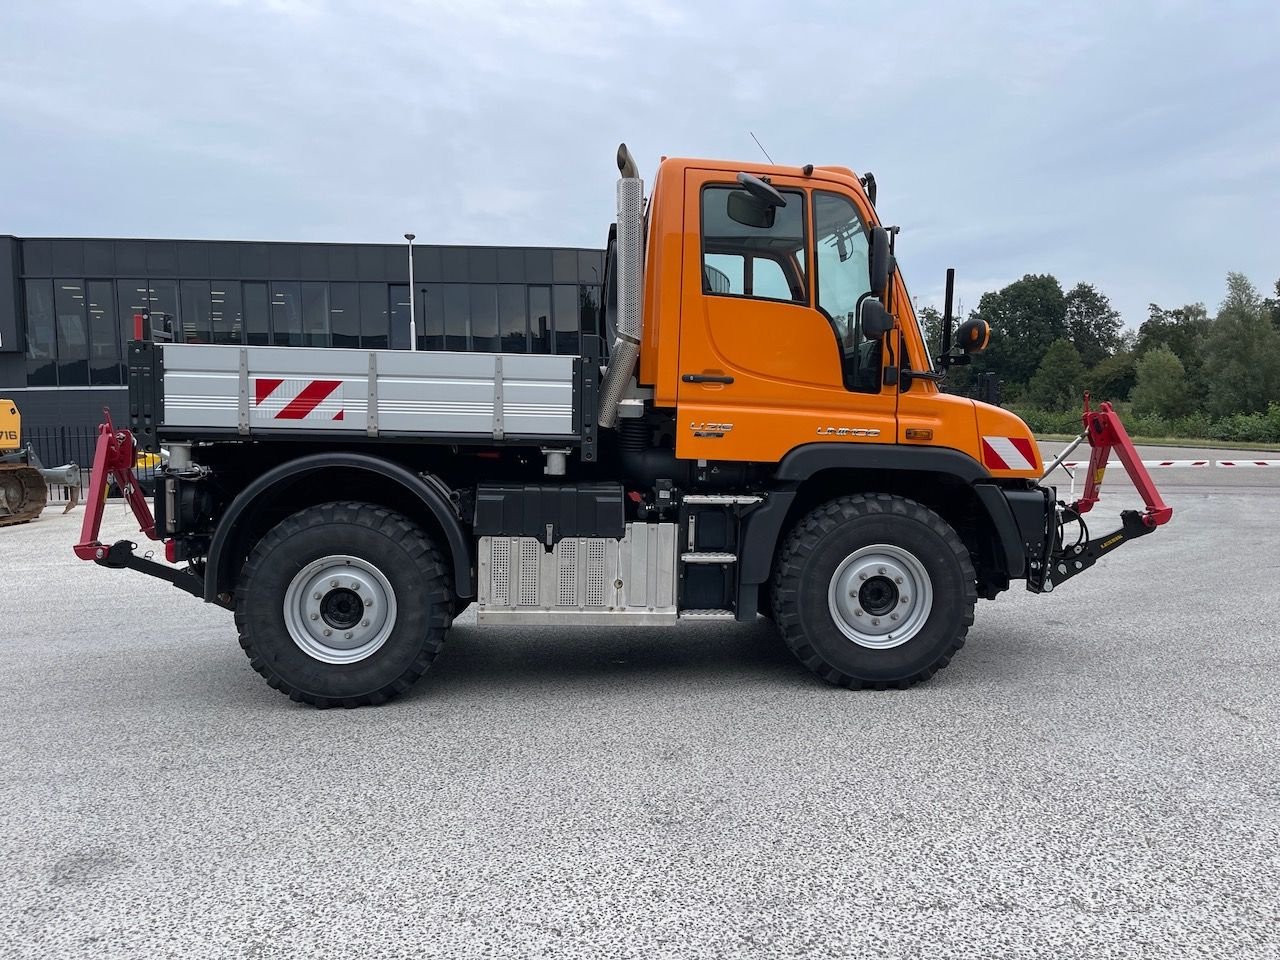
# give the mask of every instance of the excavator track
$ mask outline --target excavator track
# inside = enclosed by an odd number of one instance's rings
[[[14,525],[33,521],[41,515],[48,501],[48,487],[38,469],[24,464],[0,464],[0,527]]]

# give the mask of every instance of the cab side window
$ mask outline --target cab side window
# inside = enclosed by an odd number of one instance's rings
[[[808,303],[804,252],[806,236],[805,226],[804,195],[801,191],[781,190],[787,202],[785,207],[765,207],[740,187],[713,185],[704,188],[702,194],[703,293],[714,296],[735,296],[800,303]]]
[[[870,296],[868,231],[853,203],[843,195],[815,190],[814,199],[815,265],[818,309],[832,325],[840,350],[846,389],[876,394],[880,391],[881,341],[862,338],[858,321],[859,309],[863,300]]]

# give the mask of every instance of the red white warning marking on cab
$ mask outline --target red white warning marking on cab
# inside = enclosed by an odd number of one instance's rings
[[[1025,471],[1036,470],[1034,454],[1031,441],[1020,437],[982,436],[982,452],[985,465],[990,469]]]
[[[281,426],[283,422],[343,421],[345,415],[342,380],[328,379],[258,377],[253,379],[253,404],[251,410],[251,419],[260,422],[269,421]]]

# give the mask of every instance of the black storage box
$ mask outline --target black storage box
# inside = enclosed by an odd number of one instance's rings
[[[625,533],[624,492],[621,484],[608,483],[562,485],[482,485],[477,487],[474,524],[476,536],[512,536],[533,537],[552,544],[565,537],[596,537],[621,539]]]

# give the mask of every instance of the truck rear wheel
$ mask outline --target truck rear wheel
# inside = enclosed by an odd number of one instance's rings
[[[241,643],[253,666],[272,686],[294,699],[321,707],[376,705],[408,689],[429,667],[441,649],[451,618],[453,596],[447,569],[436,547],[421,528],[402,515],[370,503],[326,503],[300,511],[279,523],[253,548],[236,590],[235,616]]]
[[[816,508],[793,528],[777,560],[772,587],[774,618],[787,645],[806,666],[829,682],[852,688],[903,688],[926,679],[945,666],[964,642],[976,602],[975,572],[968,552],[952,528],[932,510],[900,496],[872,494],[839,498]]]

